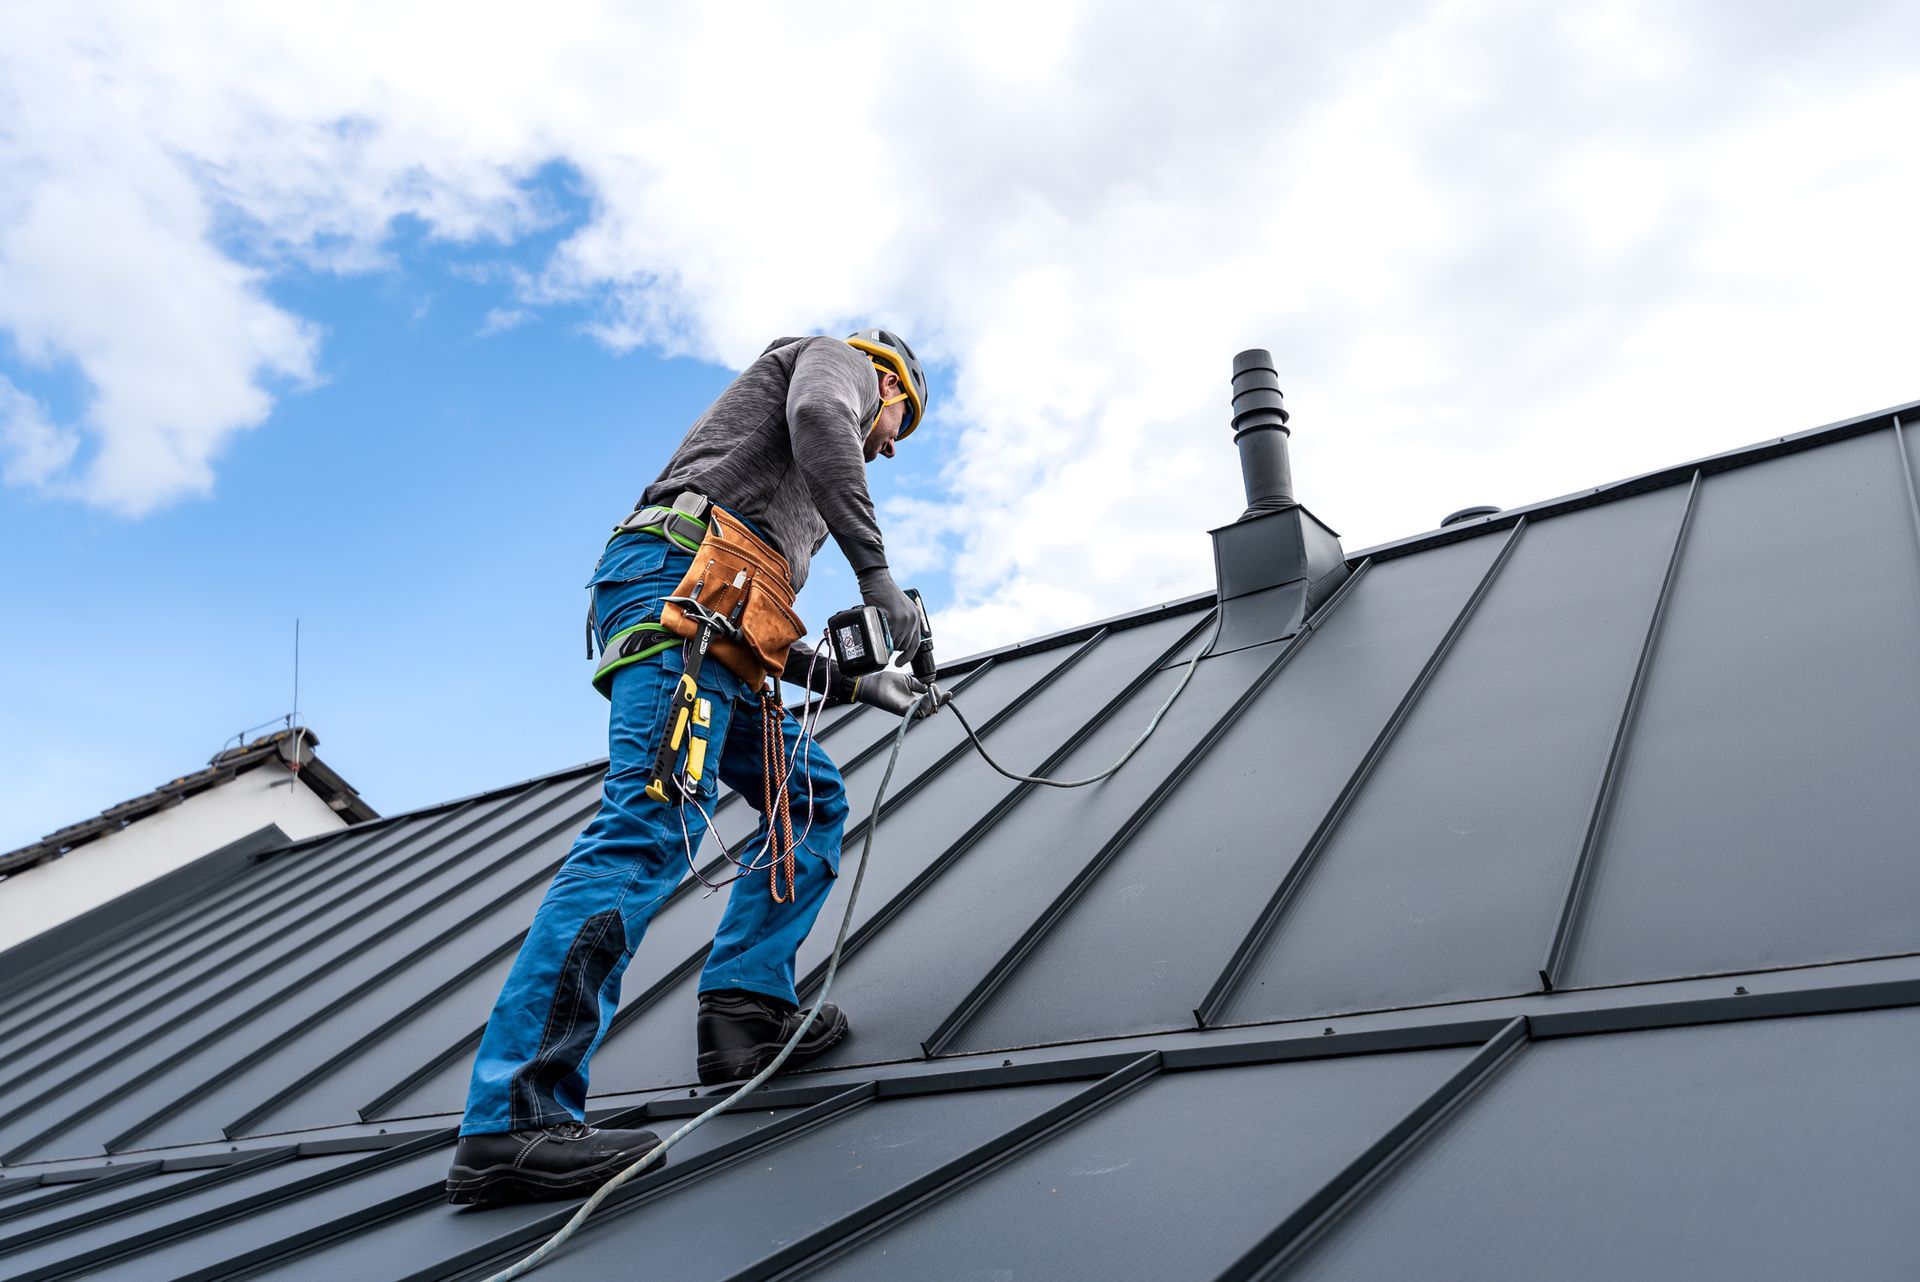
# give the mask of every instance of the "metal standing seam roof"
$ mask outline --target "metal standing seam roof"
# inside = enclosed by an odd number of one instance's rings
[[[949,716],[908,735],[835,994],[855,1031],[821,1066],[785,1077],[619,1194],[543,1272],[545,1276],[798,1277],[1913,1277],[1920,1264],[1909,1193],[1920,1181],[1920,858],[1920,439],[1903,424],[1915,404],[1353,554],[1349,579],[1297,635],[1208,658],[1147,747],[1108,784],[1062,793],[1006,781],[978,760]],[[220,884],[125,908],[111,930],[6,977],[0,1015],[0,1278],[479,1277],[536,1246],[574,1204],[452,1209],[439,1193],[475,1041],[534,903],[598,800],[597,764],[259,853]],[[1111,761],[1159,703],[1213,620],[1210,594],[993,652],[955,668],[960,702],[1010,768],[1073,776]],[[592,1064],[596,1121],[678,1120],[711,1102],[692,1080],[694,985],[721,902],[689,877],[660,912],[626,977],[622,1011]],[[879,781],[891,719],[858,708],[831,713],[822,734],[863,817]],[[745,843],[753,815],[731,797],[717,812],[716,839]],[[832,931],[820,929],[799,960],[816,984]]]

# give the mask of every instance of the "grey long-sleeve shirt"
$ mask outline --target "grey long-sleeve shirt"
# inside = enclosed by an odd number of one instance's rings
[[[641,503],[669,503],[682,490],[694,490],[751,521],[788,561],[795,591],[806,582],[811,558],[830,533],[856,572],[887,563],[866,480],[863,442],[881,407],[874,369],[868,357],[835,337],[802,337],[777,339],[723,391],[690,429],[659,476],[645,491]]]

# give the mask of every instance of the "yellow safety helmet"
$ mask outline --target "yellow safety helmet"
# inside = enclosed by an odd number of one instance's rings
[[[889,331],[875,328],[857,331],[844,340],[851,346],[867,354],[878,367],[895,373],[900,379],[904,391],[901,396],[883,403],[883,407],[903,399],[908,402],[909,412],[896,439],[904,439],[917,427],[924,416],[927,403],[927,381],[919,360],[904,339]]]

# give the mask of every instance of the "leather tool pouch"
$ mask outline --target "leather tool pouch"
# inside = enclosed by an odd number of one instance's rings
[[[733,585],[743,570],[748,577],[743,588],[745,603],[738,620],[745,641],[714,641],[708,653],[753,689],[759,689],[784,670],[790,646],[806,634],[805,625],[792,609],[794,594],[785,557],[751,532],[741,520],[716,505],[709,510],[707,530],[691,565],[673,595],[692,597],[717,613],[732,617],[742,602]],[[679,605],[669,601],[662,610],[661,623],[673,636],[692,638],[699,627]]]

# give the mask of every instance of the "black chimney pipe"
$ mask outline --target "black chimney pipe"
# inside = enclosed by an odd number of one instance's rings
[[[1266,349],[1247,349],[1234,356],[1232,366],[1232,426],[1239,451],[1248,506],[1241,519],[1295,506],[1289,456],[1289,419],[1272,354]]]
[[[1289,456],[1289,421],[1271,352],[1249,348],[1232,359],[1233,426],[1249,506],[1237,521],[1212,531],[1222,623],[1212,653],[1221,654],[1297,635],[1312,615],[1350,575],[1337,534],[1294,498]]]

